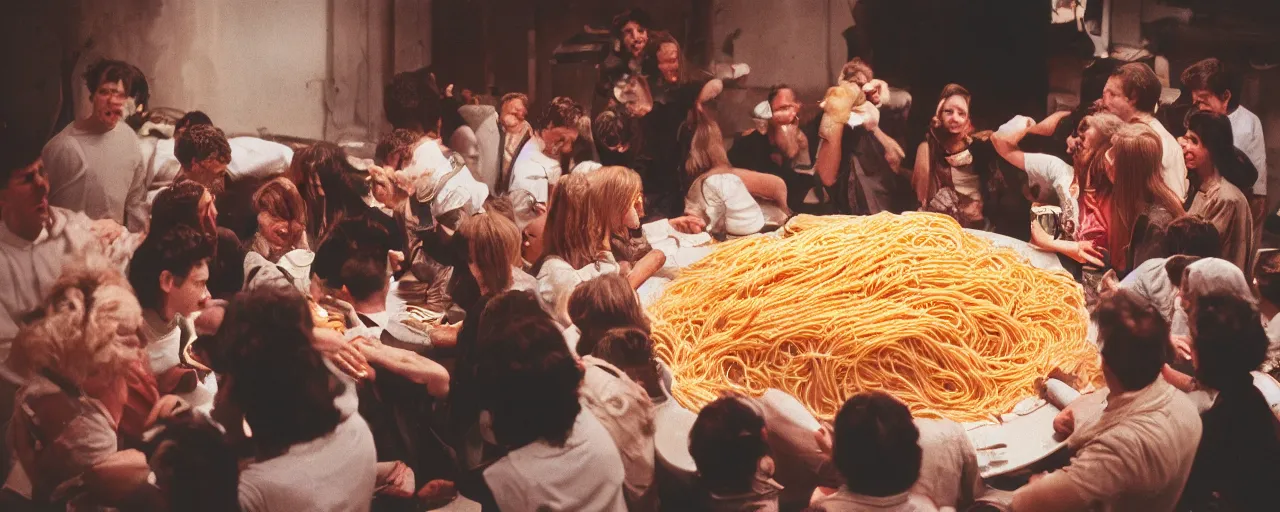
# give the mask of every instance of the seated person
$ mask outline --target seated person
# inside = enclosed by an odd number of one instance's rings
[[[638,173],[625,167],[612,166],[590,173],[591,203],[597,206],[596,216],[603,224],[606,240],[620,266],[620,273],[625,276],[633,288],[638,288],[664,266],[666,259],[665,252],[652,250],[642,235],[634,236],[641,229],[640,219],[643,215],[642,181]]]
[[[175,394],[194,407],[206,409],[211,406],[217,389],[215,378],[206,368],[191,359],[189,350],[197,334],[192,320],[205,306],[208,299],[209,261],[213,253],[213,242],[195,229],[185,226],[178,226],[170,230],[150,237],[139,246],[130,265],[128,279],[143,309],[144,322],[139,334],[148,355],[150,372],[155,376],[160,392],[167,394]]]
[[[229,229],[216,224],[219,213],[215,198],[203,185],[191,180],[182,180],[158,194],[152,208],[152,220],[149,233],[160,234],[180,225],[195,228],[206,236],[216,240],[215,248],[210,264],[209,290],[213,298],[226,300],[241,290],[244,282],[245,251],[237,235]]]
[[[569,297],[578,285],[601,275],[620,273],[621,269],[611,252],[603,225],[590,219],[599,218],[592,208],[590,183],[587,176],[570,174],[564,177],[554,191],[550,210],[547,214],[543,242],[543,253],[535,266],[538,284],[537,295],[544,309],[563,329],[572,324],[566,309]]]
[[[182,169],[176,180],[191,180],[204,185],[214,199],[218,210],[217,224],[231,230],[241,240],[250,239],[257,228],[257,216],[252,203],[254,194],[265,180],[253,178],[232,179],[227,170],[231,160],[231,148],[222,130],[211,125],[197,124],[188,128],[176,142],[174,150]]]
[[[1149,259],[1141,264],[1120,282],[1120,287],[1131,290],[1155,305],[1165,319],[1172,326],[1178,323],[1175,319],[1179,313],[1176,296],[1179,287],[1171,281],[1170,276],[1175,275],[1180,281],[1185,264],[1172,273],[1170,266],[1172,257],[1180,255],[1198,258],[1217,258],[1221,251],[1221,244],[1217,229],[1210,223],[1194,216],[1184,216],[1172,222],[1167,228],[1163,242],[1163,251],[1166,257]]]
[[[709,114],[699,113],[690,153],[685,169],[693,178],[685,198],[684,216],[670,221],[672,226],[678,230],[691,233],[705,231],[716,236],[743,236],[759,232],[770,222],[780,225],[790,214],[788,187],[787,178],[732,166],[723,146],[723,138],[718,124]]]
[[[590,355],[613,365],[626,373],[630,379],[644,388],[650,399],[656,405],[664,402],[670,397],[662,382],[663,365],[653,354],[653,345],[646,331],[635,327],[619,327],[605,331],[598,341]]]
[[[566,338],[571,349],[581,356],[593,353],[596,344],[603,336],[605,332],[615,328],[638,328],[647,335],[651,333],[649,320],[634,290],[626,280],[617,274],[607,274],[589,280],[576,287],[569,297],[567,311],[573,327],[566,330]]]
[[[305,299],[294,290],[267,287],[238,295],[231,303],[211,351],[210,366],[222,377],[222,389],[212,415],[223,425],[247,424],[252,433],[252,455],[242,471],[239,483],[239,504],[245,512],[273,510],[367,510],[374,493],[377,477],[375,446],[367,423],[358,413],[353,383],[328,366],[314,346],[312,318]],[[245,431],[228,427],[228,435],[238,445],[245,444]]]
[[[164,420],[158,427],[148,444],[148,465],[154,470],[158,491],[169,510],[181,510],[195,512],[220,512],[239,509],[238,492],[239,471],[238,460],[217,426],[199,416],[189,415]]]
[[[547,316],[535,314],[521,318],[493,318],[486,321],[497,323],[494,333],[481,337],[487,342],[485,356],[478,366],[477,380],[488,384],[480,388],[480,401],[491,418],[494,441],[510,452],[483,471],[484,478],[500,510],[625,510],[625,469],[618,449],[608,431],[594,415],[579,403],[579,388],[583,380],[583,370],[566,346],[559,329]],[[486,313],[504,301],[500,296]]]
[[[922,450],[918,443],[920,435],[906,406],[883,392],[864,392],[853,396],[847,401],[836,416],[834,426],[835,433],[831,449],[835,463],[847,482],[836,493],[814,500],[813,507],[827,512],[868,511],[932,512],[938,510],[928,497],[912,492],[921,472]]]
[[[785,183],[786,199],[784,206],[791,211],[806,211],[805,199],[816,184],[813,174],[813,161],[808,149],[811,141],[800,131],[798,116],[799,105],[794,90],[784,85],[779,85],[770,90],[769,99],[770,115],[767,133],[754,132],[737,138],[727,154],[728,162],[735,168],[746,169],[779,177]]]
[[[784,488],[773,479],[774,461],[769,455],[765,420],[757,406],[750,400],[739,396],[725,396],[704,406],[698,415],[689,434],[689,452],[696,465],[699,485],[706,494],[706,511],[777,510],[779,495]]]
[[[1055,421],[1055,429],[1068,436],[1067,445],[1074,454],[1069,465],[1058,471],[1034,477],[1031,482],[1013,493],[1013,510],[1173,510],[1190,472],[1202,429],[1195,407],[1187,397],[1159,376],[1170,349],[1167,323],[1153,305],[1129,291],[1121,290],[1102,299],[1096,312],[1102,354],[1103,374],[1110,390],[1107,408],[1095,420],[1078,425],[1072,408],[1065,409]],[[1132,461],[1145,461],[1136,466]]]
[[[1260,299],[1258,304],[1269,341],[1269,347],[1266,360],[1258,370],[1274,375],[1280,374],[1280,250],[1261,250],[1255,272],[1255,283],[1258,289]]]
[[[517,190],[526,190],[532,193],[539,203],[547,203],[552,189],[564,174],[559,159],[570,154],[579,136],[579,122],[585,115],[581,107],[572,99],[565,97],[557,97],[552,100],[545,109],[529,143],[524,145],[512,164],[509,181],[501,186],[502,191]]]
[[[1280,426],[1262,394],[1255,386],[1251,372],[1264,360],[1267,342],[1258,313],[1249,300],[1228,294],[1216,294],[1199,298],[1192,316],[1193,340],[1191,344],[1197,387],[1218,391],[1212,407],[1202,413],[1203,432],[1192,469],[1181,497],[1179,509],[1265,510],[1271,506],[1271,493],[1280,486],[1280,468],[1270,462],[1280,457]]]

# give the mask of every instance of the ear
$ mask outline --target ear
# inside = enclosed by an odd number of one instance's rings
[[[1229,105],[1233,96],[1231,90],[1226,90],[1228,91],[1224,91],[1224,93],[1222,97],[1222,101],[1227,104]]]
[[[159,277],[160,290],[167,294],[169,293],[178,286],[178,280],[169,270],[163,270]]]

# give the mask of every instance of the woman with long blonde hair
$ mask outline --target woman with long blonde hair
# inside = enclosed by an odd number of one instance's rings
[[[1127,124],[1112,137],[1112,146],[1103,156],[1107,163],[1108,177],[1113,184],[1110,243],[1112,266],[1122,275],[1149,258],[1159,256],[1163,230],[1174,219],[1185,214],[1181,199],[1166,185],[1161,173],[1163,152],[1161,138],[1153,129],[1144,124]]]
[[[482,295],[491,297],[511,289],[527,291],[533,289],[536,285],[534,278],[520,269],[521,259],[521,235],[517,226],[509,218],[493,213],[481,213],[465,220],[458,231],[467,243],[469,269],[479,285]]]
[[[782,178],[770,174],[732,167],[724,146],[722,132],[717,122],[704,108],[694,108],[695,124],[690,151],[684,167],[691,184],[686,194],[684,216],[670,221],[673,227],[684,232],[697,232],[705,229],[714,234],[747,235],[758,231],[765,225],[765,215],[759,201],[766,201],[779,210],[783,216],[790,216],[787,204],[788,192],[786,183]]]
[[[568,297],[577,285],[599,275],[620,272],[620,267],[604,242],[607,234],[605,223],[594,203],[590,180],[585,174],[564,175],[551,194],[543,235],[543,255],[535,265],[537,281],[536,294],[543,309],[554,318],[562,329],[571,324],[567,312]]]
[[[633,288],[637,288],[662,267],[666,260],[665,254],[647,247],[633,248],[631,233],[641,227],[640,219],[643,215],[643,192],[641,178],[635,171],[621,166],[612,166],[602,168],[588,175],[592,193],[592,200],[603,223],[605,238],[603,245],[614,253],[615,259],[620,263],[621,271]]]

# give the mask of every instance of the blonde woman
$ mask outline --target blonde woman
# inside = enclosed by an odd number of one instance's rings
[[[647,254],[640,254],[641,250],[635,250],[631,243],[631,231],[641,229],[640,218],[643,214],[642,182],[639,174],[632,170],[621,166],[609,166],[593,172],[589,175],[593,202],[604,225],[604,249],[610,249],[617,244],[622,250],[613,252],[620,265],[621,271],[633,288],[637,288],[662,268],[666,260],[665,254],[648,248]]]
[[[35,311],[15,340],[9,363],[26,381],[18,391],[8,439],[19,466],[31,482],[33,503],[37,509],[100,510],[109,505],[124,505],[117,500],[124,495],[135,499],[145,492],[148,467],[141,452],[119,450],[120,438],[138,403],[133,398],[136,378],[146,357],[136,333],[142,324],[142,311],[126,280],[117,272],[97,262],[81,267],[69,268],[53,286],[44,303]],[[114,486],[107,480],[118,482],[125,473],[135,478],[136,485]],[[140,414],[150,413],[149,404]]]
[[[568,298],[577,285],[600,275],[620,272],[620,266],[604,243],[607,234],[605,224],[592,200],[591,184],[587,176],[571,174],[563,177],[553,190],[545,223],[542,256],[535,266],[537,281],[536,294],[542,307],[564,329],[571,324],[567,311]]]
[[[1162,144],[1160,135],[1148,125],[1134,123],[1123,126],[1112,139],[1112,148],[1102,156],[1106,159],[1108,176],[1113,183],[1110,238],[1111,262],[1118,274],[1123,275],[1151,257],[1160,257],[1165,228],[1175,219],[1185,214],[1181,199],[1166,183],[1161,174]]]
[[[670,221],[672,226],[683,232],[700,232],[704,229],[712,234],[742,236],[759,232],[765,225],[767,216],[760,200],[784,218],[790,215],[787,205],[788,189],[783,179],[774,175],[732,167],[724,146],[722,133],[715,119],[702,109],[696,109],[697,122],[685,168],[692,182],[686,195],[684,216]]]
[[[509,290],[532,291],[537,285],[536,279],[520,269],[521,259],[521,234],[516,225],[509,219],[501,215],[489,213],[482,213],[467,219],[460,228],[459,233],[467,242],[469,257],[468,265],[479,286],[482,295],[490,297]]]

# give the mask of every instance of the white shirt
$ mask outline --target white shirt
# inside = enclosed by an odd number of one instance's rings
[[[539,137],[533,137],[521,150],[514,160],[511,173],[512,179],[509,190],[515,190],[520,189],[529,191],[540,204],[548,202],[550,188],[558,182],[562,172],[559,161],[547,156],[543,152],[544,144]]]
[[[1025,153],[1024,158],[1024,165],[1030,185],[1038,187],[1040,196],[1037,200],[1046,203],[1056,203],[1063,209],[1063,221],[1069,220],[1075,223],[1079,224],[1077,199],[1070,191],[1075,179],[1075,172],[1073,167],[1061,159],[1051,155],[1034,153]]]
[[[376,481],[376,451],[372,435],[366,422],[358,413],[353,382],[341,376],[347,390],[334,401],[343,417],[333,432],[308,442],[291,446],[285,454],[265,461],[252,463],[241,472],[239,486],[239,500],[243,512],[287,512],[298,511],[333,512],[368,512],[370,508]]]
[[[1258,171],[1258,178],[1253,187],[1252,194],[1264,196],[1267,194],[1267,178],[1266,149],[1262,126],[1259,118],[1243,106],[1239,106],[1227,116],[1232,128],[1234,145],[1246,155]]]
[[[1142,119],[1147,124],[1160,136],[1162,148],[1161,172],[1163,180],[1179,199],[1185,199],[1188,191],[1187,170],[1180,145],[1175,137],[1155,118],[1149,114],[1143,114]]]
[[[703,174],[692,183],[685,199],[685,214],[701,217],[707,224],[707,231],[713,233],[725,233],[736,236],[742,236],[758,233],[764,227],[765,221],[763,210],[747,189],[741,178],[731,173]]]
[[[621,457],[609,433],[586,408],[582,408],[577,417],[571,433],[563,447],[554,447],[540,440],[512,451],[482,473],[500,510],[516,512],[531,512],[539,510],[609,512],[626,510],[623,487],[625,473]]]
[[[572,324],[567,311],[569,297],[578,285],[602,275],[620,272],[620,267],[611,253],[602,253],[600,259],[579,269],[575,269],[566,261],[558,257],[548,257],[543,263],[537,276],[536,294],[542,307],[559,325],[562,330]]]
[[[1120,284],[1122,288],[1132,291],[1149,300],[1158,310],[1167,322],[1172,325],[1179,309],[1177,303],[1177,295],[1178,289],[1172,285],[1165,267],[1167,258],[1152,258],[1142,263],[1125,277]]]
[[[136,232],[144,230],[149,216],[149,208],[146,202],[146,175],[137,136],[126,123],[121,122],[108,132],[96,134],[77,128],[77,123],[71,123],[46,144],[42,154],[50,187],[49,204],[85,213],[91,219],[112,219]]]
[[[468,216],[483,212],[483,205],[489,194],[489,186],[476,180],[470,169],[464,165],[461,171],[448,180],[431,203],[432,216],[437,216],[462,207]],[[412,182],[434,187],[439,179],[453,170],[453,162],[445,154],[437,140],[425,140],[417,147],[410,162],[402,173]],[[418,178],[425,175],[432,178],[419,182]]]

